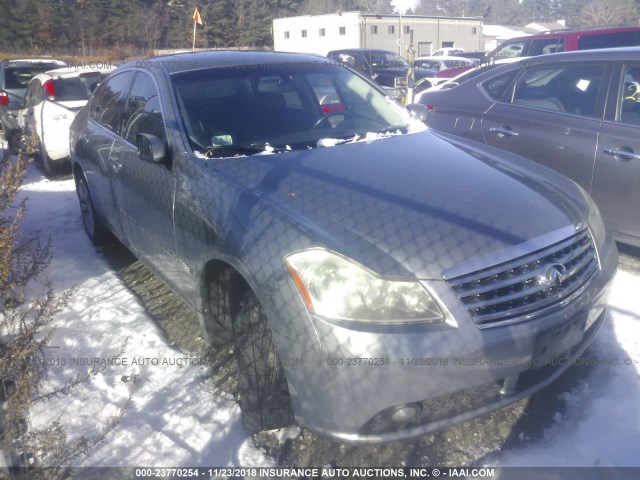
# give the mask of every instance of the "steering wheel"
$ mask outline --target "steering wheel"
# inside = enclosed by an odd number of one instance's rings
[[[330,118],[334,116],[340,115],[344,116],[346,112],[342,111],[332,111],[334,112],[329,112],[322,115],[314,124],[311,128],[312,130],[317,128],[321,125],[326,122],[328,127],[333,128],[333,127],[329,121]]]

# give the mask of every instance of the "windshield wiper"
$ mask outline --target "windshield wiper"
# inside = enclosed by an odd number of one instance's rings
[[[272,146],[268,143],[264,143],[260,144],[256,143],[257,144],[243,145],[224,145],[210,146],[205,153],[206,157],[217,158],[239,155],[252,155],[263,152],[274,153],[279,153],[287,150],[286,149]]]
[[[386,127],[378,131],[377,133],[381,134],[393,132],[399,130],[405,135],[408,131],[409,125],[405,123],[401,123],[399,124],[394,125],[387,127]]]

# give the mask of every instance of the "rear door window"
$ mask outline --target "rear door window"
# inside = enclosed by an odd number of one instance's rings
[[[638,126],[640,126],[640,65],[625,66],[623,71],[622,80],[617,99],[617,106],[618,114],[616,120],[621,123]]]
[[[516,75],[517,71],[511,71],[485,81],[482,85],[487,94],[493,99],[496,100],[500,99],[503,95],[506,89]],[[476,69],[477,73],[473,76],[479,75],[480,73],[484,73],[482,69]],[[464,80],[465,82],[468,78]]]
[[[576,65],[548,68],[534,68],[527,70],[516,83],[511,96],[511,103],[546,110],[574,114],[587,117],[593,117],[597,116],[596,105],[605,70],[604,65],[590,65]]]
[[[528,55],[529,56],[536,56],[554,53],[561,52],[565,51],[565,45],[564,38],[544,38],[542,39],[536,39],[532,40]]]

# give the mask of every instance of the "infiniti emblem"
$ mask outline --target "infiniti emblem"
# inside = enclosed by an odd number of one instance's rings
[[[567,270],[565,266],[561,264],[556,263],[551,265],[547,267],[543,274],[538,275],[536,279],[538,284],[547,286],[551,287],[555,286],[559,286],[565,279],[567,274]]]

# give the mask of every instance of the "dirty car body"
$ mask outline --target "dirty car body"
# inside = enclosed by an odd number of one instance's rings
[[[617,251],[590,197],[574,183],[544,167],[493,149],[425,129],[367,80],[332,61],[296,54],[241,52],[212,52],[177,55],[124,65],[103,82],[71,127],[71,153],[85,227],[95,241],[104,226],[116,235],[196,311],[212,344],[233,341],[239,364],[240,401],[246,425],[253,430],[284,426],[289,418],[314,431],[344,442],[366,443],[388,441],[423,434],[504,406],[545,386],[569,366],[549,361],[560,357],[575,358],[588,346],[605,318],[608,288],[616,267]],[[248,361],[244,354],[253,349],[264,352]],[[278,410],[284,414],[271,422],[266,414]],[[246,331],[261,338],[247,341]]]

